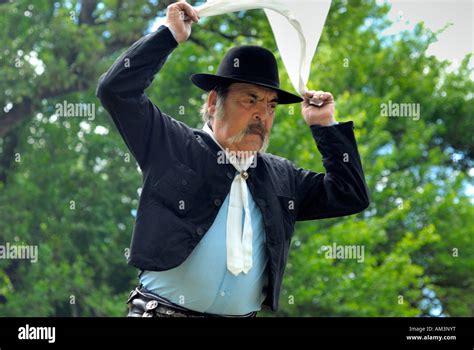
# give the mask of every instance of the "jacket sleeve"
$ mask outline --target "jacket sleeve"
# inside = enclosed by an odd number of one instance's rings
[[[349,215],[361,212],[369,206],[369,195],[353,130],[353,122],[348,122],[328,127],[314,126],[310,127],[318,148],[322,155],[326,173],[318,173],[300,168],[294,168],[296,185],[297,221],[311,220]]]
[[[158,108],[149,100],[144,91],[152,82],[156,73],[161,69],[170,53],[179,45],[167,26],[160,26],[158,30],[141,38],[136,42],[114,62],[107,72],[100,77],[96,93],[102,104],[112,117],[113,121],[129,149],[142,169],[145,165],[153,128],[155,130],[154,136],[164,133],[165,127],[164,123],[168,122],[167,118],[163,116]]]

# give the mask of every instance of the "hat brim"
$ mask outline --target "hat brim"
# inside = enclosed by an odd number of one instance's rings
[[[245,83],[252,84],[264,87],[269,88],[277,92],[278,100],[278,104],[286,104],[299,103],[303,101],[303,98],[299,96],[280,89],[270,85],[253,81],[242,79],[231,78],[210,74],[200,73],[196,73],[198,74],[193,74],[190,78],[193,83],[198,87],[206,91],[210,91],[218,85],[222,84],[241,83]]]

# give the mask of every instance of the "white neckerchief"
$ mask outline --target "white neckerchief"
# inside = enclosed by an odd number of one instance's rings
[[[226,239],[227,267],[230,272],[236,276],[242,272],[248,273],[252,266],[252,238],[253,234],[252,229],[250,212],[248,204],[248,189],[246,181],[248,175],[247,170],[253,162],[254,155],[241,161],[229,154],[217,141],[213,132],[206,122],[202,130],[208,133],[225,154],[227,159],[239,173],[234,178],[231,186],[226,229]],[[244,227],[242,232],[242,211],[245,211]]]

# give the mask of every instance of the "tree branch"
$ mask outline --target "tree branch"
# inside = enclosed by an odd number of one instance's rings
[[[90,25],[94,23],[95,21],[94,16],[93,18],[93,13],[96,8],[97,4],[97,0],[82,0],[81,5],[81,10],[79,16],[79,25],[83,24]]]
[[[13,106],[13,108],[7,113],[0,113],[0,137],[2,137],[8,133],[10,129],[11,129],[22,120],[30,116],[33,110],[33,106],[30,99],[26,99],[21,103]]]

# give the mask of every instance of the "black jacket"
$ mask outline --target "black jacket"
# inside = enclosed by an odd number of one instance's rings
[[[219,164],[217,160],[220,149],[206,133],[199,129],[193,129],[165,114],[147,98],[144,92],[165,62],[168,56],[178,45],[167,27],[161,26],[157,31],[142,38],[131,46],[100,79],[97,94],[142,170],[143,184],[131,245],[129,264],[143,270],[163,271],[178,266],[185,260],[209,229],[230,189],[235,170],[231,164]],[[290,161],[270,154],[258,154],[256,167],[248,169],[249,177],[247,181],[251,193],[262,213],[267,241],[269,284],[265,304],[276,311],[291,238],[294,230],[295,221],[310,220],[348,215],[360,212],[369,205],[369,197],[353,131],[352,121],[329,127],[311,126],[310,130],[322,155],[326,174],[295,167]]]

